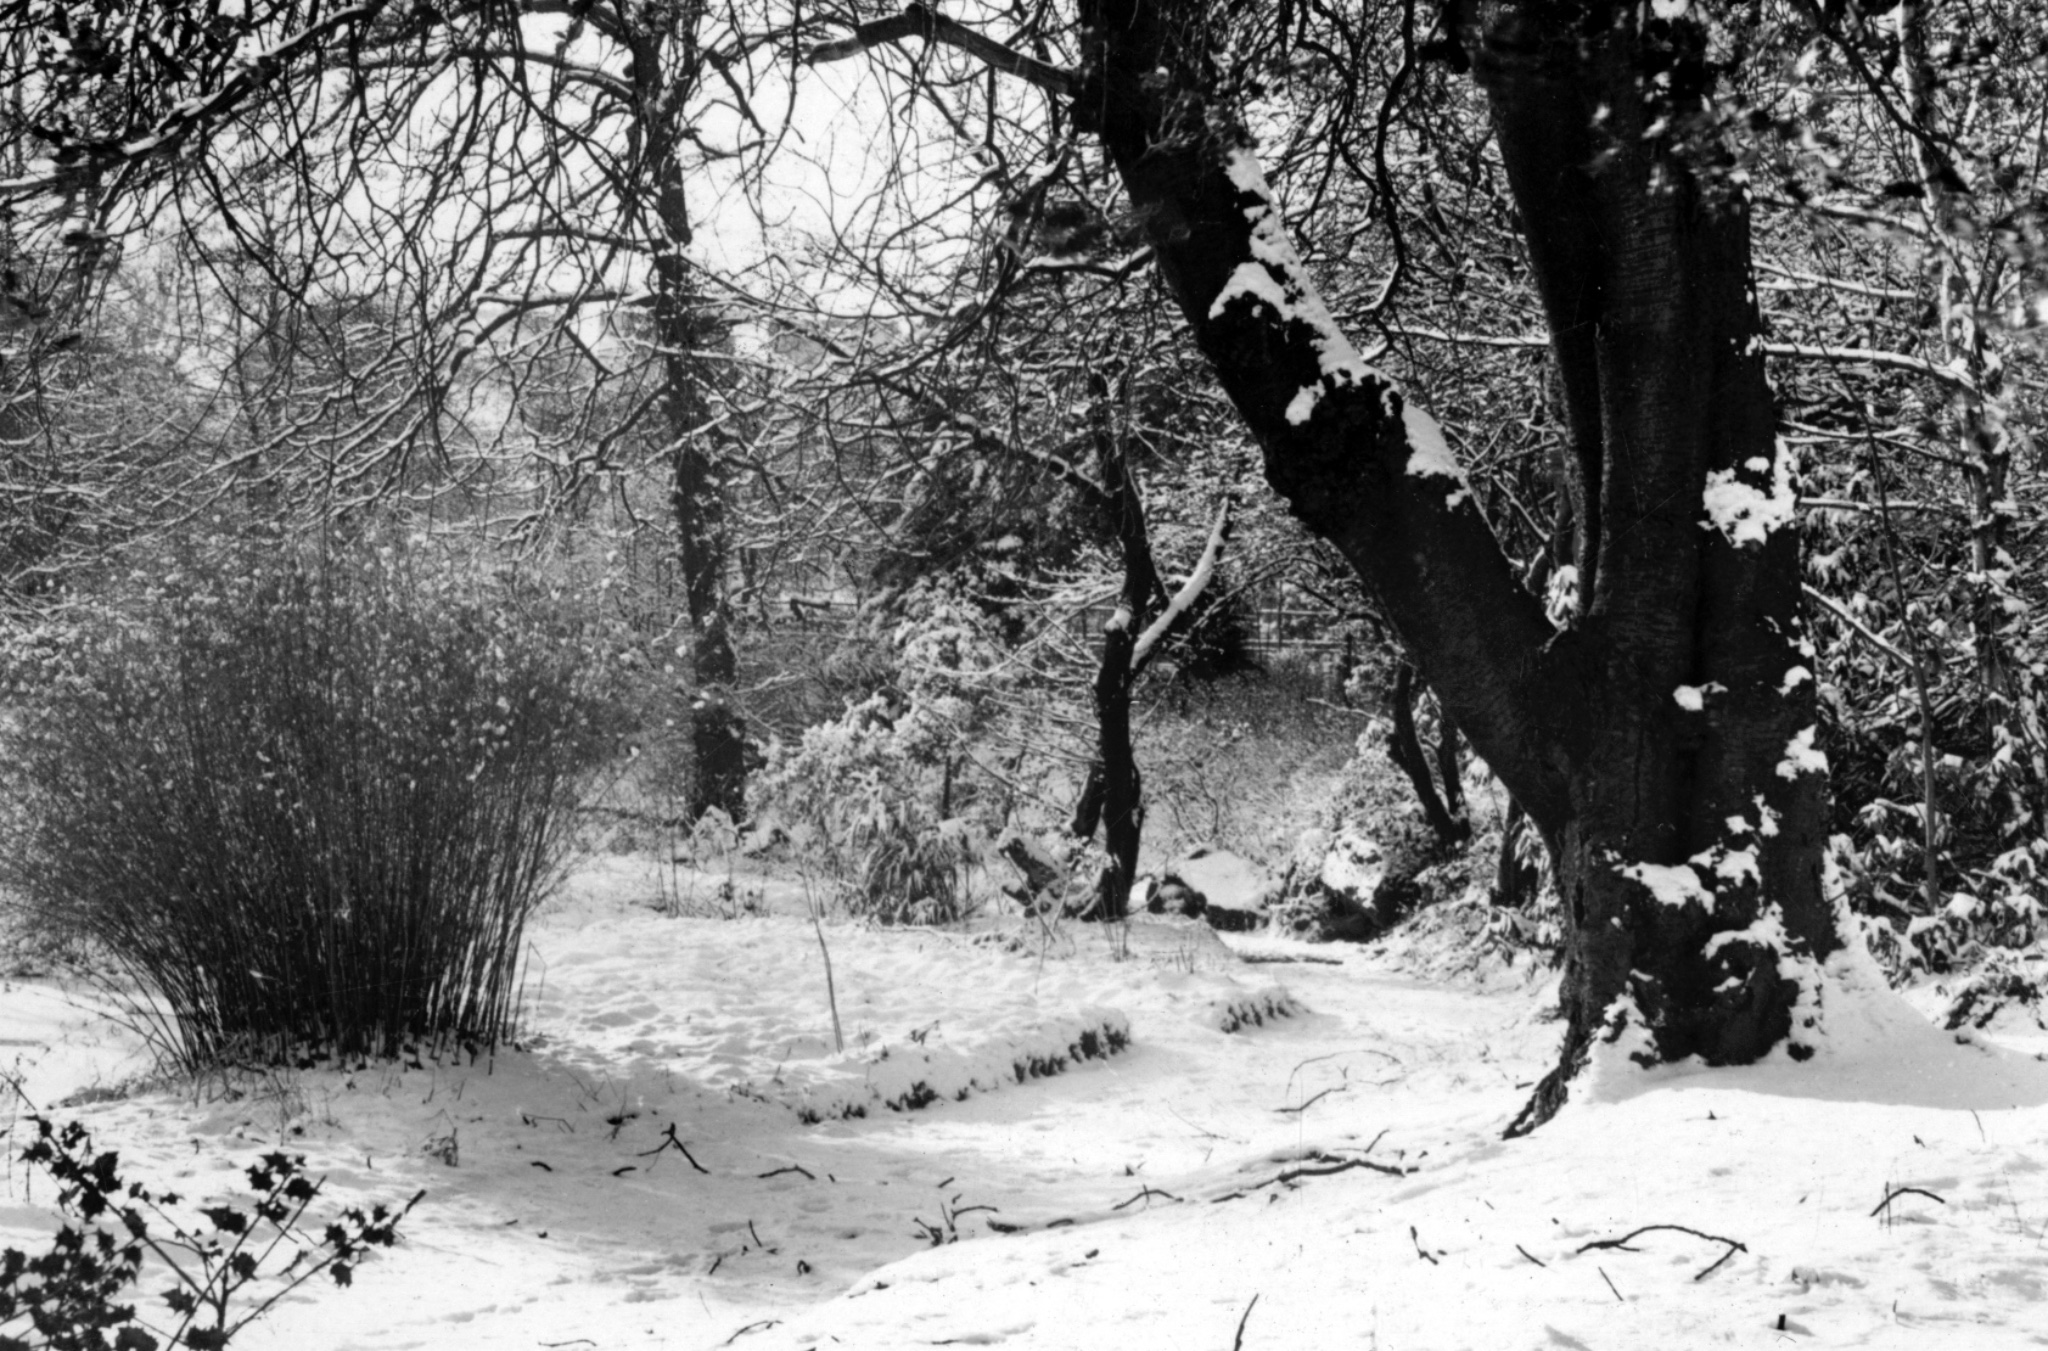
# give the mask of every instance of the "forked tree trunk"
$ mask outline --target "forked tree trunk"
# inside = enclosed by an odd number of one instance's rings
[[[1704,68],[1690,20],[1639,29],[1636,7],[1476,5],[1460,35],[1487,91],[1555,343],[1574,435],[1566,462],[1577,522],[1578,612],[1560,633],[1514,576],[1432,420],[1359,357],[1332,321],[1292,248],[1241,127],[1202,100],[1207,65],[1200,5],[1093,0],[1081,8],[1093,41],[1076,109],[1107,146],[1147,226],[1164,279],[1265,453],[1268,478],[1302,520],[1346,554],[1402,634],[1450,716],[1522,804],[1550,847],[1569,921],[1563,1054],[1516,1128],[1546,1120],[1595,1039],[1639,1033],[1629,1044],[1643,1058],[1751,1061],[1804,1030],[1816,963],[1840,943],[1819,883],[1826,767],[1815,749],[1814,683],[1803,629],[1789,455],[1776,441],[1750,285],[1749,222],[1741,188],[1707,180],[1672,138],[1701,123]],[[1659,108],[1648,84],[1650,48],[1671,77]]]

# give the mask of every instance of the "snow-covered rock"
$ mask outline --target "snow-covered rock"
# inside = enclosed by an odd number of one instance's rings
[[[1215,929],[1240,933],[1264,925],[1269,907],[1281,894],[1280,880],[1252,861],[1228,850],[1200,850],[1170,866],[1148,899],[1148,909],[1155,913],[1174,913],[1204,917]]]
[[[1376,840],[1352,828],[1333,833],[1321,830],[1305,831],[1298,839],[1284,888],[1284,899],[1276,914],[1276,924],[1300,935],[1323,940],[1358,941],[1375,936],[1396,918],[1396,887],[1388,885],[1392,872],[1387,851]]]

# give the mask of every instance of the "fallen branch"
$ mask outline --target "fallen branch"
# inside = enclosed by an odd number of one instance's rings
[[[1280,1114],[1299,1114],[1304,1113],[1317,1102],[1325,1097],[1347,1090],[1350,1086],[1347,1082],[1327,1088],[1315,1094],[1297,1106],[1285,1106],[1273,1110]]]
[[[1618,1238],[1591,1241],[1576,1249],[1574,1255],[1597,1249],[1606,1249],[1634,1252],[1639,1250],[1628,1246],[1629,1241],[1646,1233],[1660,1231],[1678,1232],[1709,1241],[1727,1245],[1727,1251],[1711,1265],[1694,1275],[1693,1280],[1698,1281],[1717,1269],[1736,1253],[1749,1251],[1744,1243],[1722,1236],[1710,1234],[1687,1226],[1672,1224],[1653,1224],[1640,1227]]]
[[[1547,1268],[1547,1264],[1536,1258],[1520,1245],[1515,1244],[1516,1251],[1526,1259],[1540,1268]]]
[[[1242,1351],[1245,1328],[1251,1312],[1258,1302],[1259,1294],[1255,1293],[1244,1312],[1237,1327],[1233,1345],[1233,1351]]]
[[[640,1152],[637,1157],[657,1156],[668,1149],[673,1148],[679,1152],[698,1173],[708,1175],[709,1171],[697,1161],[677,1135],[675,1123],[669,1123],[665,1129],[664,1138],[654,1149]]]
[[[1429,1252],[1420,1242],[1418,1228],[1412,1224],[1410,1228],[1411,1239],[1419,1256],[1433,1265],[1440,1265],[1437,1257]]]
[[[1932,1200],[1939,1204],[1946,1204],[1944,1198],[1926,1189],[1912,1186],[1904,1186],[1888,1191],[1881,1202],[1869,1213],[1872,1218],[1886,1211],[1893,1201],[1905,1195],[1918,1195]]]
[[[800,1174],[809,1180],[816,1181],[815,1175],[801,1165],[790,1164],[760,1174],[756,1177],[763,1180],[794,1172]]]
[[[1139,1192],[1112,1207],[1112,1211],[1121,1211],[1141,1200],[1147,1200],[1154,1196],[1178,1203],[1183,1199],[1169,1193],[1143,1185]]]
[[[1331,1175],[1359,1168],[1363,1168],[1396,1177],[1407,1176],[1412,1170],[1385,1164],[1359,1157],[1339,1157],[1318,1152],[1311,1156],[1311,1162],[1295,1168],[1286,1169],[1273,1177],[1244,1189],[1213,1198],[1212,1204],[1242,1198],[1252,1192],[1269,1186],[1289,1184],[1303,1177]]]

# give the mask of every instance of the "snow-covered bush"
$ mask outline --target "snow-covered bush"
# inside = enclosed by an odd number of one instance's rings
[[[896,661],[896,683],[850,707],[836,720],[805,729],[798,744],[772,743],[765,768],[752,781],[752,810],[757,817],[774,817],[822,853],[830,865],[855,879],[848,900],[854,910],[890,921],[944,922],[959,917],[964,903],[964,871],[974,854],[972,843],[990,823],[973,820],[977,805],[970,747],[991,718],[994,703],[1009,682],[1004,651],[988,618],[959,588],[928,582],[904,600],[905,616],[890,638]]]
[[[16,724],[6,732],[4,876],[35,928],[79,939],[111,963],[138,1021],[168,1060],[190,1067],[241,1057],[392,1054],[420,1038],[489,1045],[508,1030],[523,924],[566,860],[574,783],[603,749],[603,708],[586,655],[541,603],[417,570],[405,552],[336,545],[322,552],[227,550],[139,580],[123,602],[42,639],[36,657],[11,671]]]

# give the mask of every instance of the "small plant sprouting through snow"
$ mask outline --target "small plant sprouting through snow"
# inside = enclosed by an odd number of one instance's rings
[[[957,1224],[962,1217],[979,1212],[994,1214],[998,1208],[990,1205],[977,1205],[963,1206],[959,1204],[962,1194],[957,1193],[941,1202],[938,1223],[919,1218],[914,1220],[917,1236],[926,1240],[933,1248],[958,1242],[960,1238]]]
[[[254,1200],[246,1209],[231,1205],[183,1207],[180,1196],[122,1180],[116,1152],[94,1153],[88,1131],[75,1121],[60,1127],[35,1115],[36,1137],[20,1155],[57,1181],[59,1206],[68,1217],[45,1254],[33,1258],[14,1248],[0,1249],[0,1346],[10,1351],[69,1351],[73,1348],[155,1351],[164,1348],[216,1351],[289,1294],[322,1272],[346,1288],[365,1253],[395,1245],[398,1225],[426,1193],[417,1193],[401,1208],[346,1209],[314,1239],[303,1222],[323,1183],[307,1175],[303,1157],[270,1152],[246,1170]],[[121,1302],[152,1256],[166,1267],[174,1282],[161,1296],[173,1318],[167,1330],[143,1322],[133,1304]],[[232,1308],[252,1285],[262,1290],[245,1312]]]

